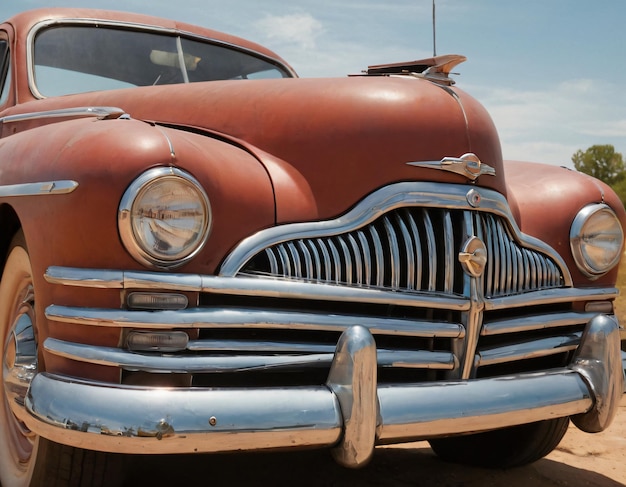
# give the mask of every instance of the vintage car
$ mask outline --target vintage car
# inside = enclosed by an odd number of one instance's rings
[[[445,460],[500,467],[526,464],[547,455],[561,441],[570,420],[585,432],[597,432],[609,427],[624,392],[623,332],[614,315],[615,285],[623,244],[624,208],[609,186],[564,167],[503,161],[497,131],[482,105],[455,86],[448,73],[465,58],[456,55],[371,67],[360,75],[334,79],[300,79],[280,57],[261,46],[211,30],[145,16],[89,10],[49,9],[22,13],[0,25],[0,249],[3,271],[0,286],[0,354],[2,361],[0,412],[0,481],[3,486],[50,485],[80,470],[79,485],[115,482],[93,472],[121,472],[129,454],[201,453],[292,448],[327,448],[341,465],[358,468],[371,458],[376,445],[426,439]]]

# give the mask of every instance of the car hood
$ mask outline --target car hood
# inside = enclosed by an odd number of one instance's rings
[[[75,106],[116,106],[127,112],[131,117],[210,134],[230,140],[253,152],[267,168],[277,192],[281,192],[282,174],[296,172],[300,180],[306,182],[316,204],[319,218],[329,218],[340,214],[377,188],[398,181],[439,181],[488,187],[504,193],[503,165],[499,141],[492,121],[482,106],[462,91],[412,77],[358,76],[338,79],[294,79],[214,82],[137,88],[117,91],[82,94],[27,103],[38,111]],[[474,181],[463,175],[443,170],[438,163],[444,158],[457,158],[471,152],[493,170]]]

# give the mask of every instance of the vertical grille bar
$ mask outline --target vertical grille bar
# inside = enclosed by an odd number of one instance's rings
[[[287,242],[287,251],[291,261],[293,265],[293,272],[296,277],[300,278],[304,277],[303,275],[300,257],[299,253],[297,251],[293,242]]]
[[[374,256],[376,260],[376,280],[375,285],[379,287],[384,287],[384,274],[385,270],[383,249],[380,237],[374,225],[370,225],[370,234],[372,238],[374,249]]]
[[[449,293],[453,292],[454,277],[456,254],[454,250],[455,241],[454,236],[454,232],[451,215],[449,211],[444,211],[444,246],[445,250],[444,257],[445,261],[444,270],[445,274],[444,283],[444,292]]]
[[[397,236],[395,230],[390,221],[387,217],[383,217],[383,222],[385,229],[388,242],[387,248],[389,249],[389,254],[390,264],[389,268],[391,289],[398,289],[400,285],[400,256]]]
[[[415,258],[414,289],[421,289],[422,275],[422,270],[424,266],[422,251],[420,243],[421,241],[420,234],[418,227],[412,214],[407,210],[405,210],[405,216],[407,219],[412,237],[412,242],[415,253]]]
[[[414,246],[414,241],[404,220],[404,214],[398,213],[396,215],[396,221],[401,233],[404,244],[403,248],[406,259],[406,282],[405,287],[410,290],[415,288],[415,278],[416,258],[414,252],[415,244]]]
[[[427,291],[436,291],[437,264],[438,259],[436,243],[432,222],[428,212],[423,208],[422,213],[426,236],[429,274],[428,277],[428,284]]]
[[[363,260],[364,260],[355,237],[349,233],[347,237],[354,256],[354,268],[355,276],[354,278],[357,285],[362,285],[365,281],[368,285],[370,281],[364,280],[363,271]]]
[[[364,278],[364,282],[367,286],[372,284],[371,270],[374,266],[370,250],[370,246],[365,235],[360,229],[357,233],[358,240],[363,256],[365,276]]]
[[[335,244],[332,239],[328,239],[326,242],[330,252],[331,263],[333,279],[332,280],[337,284],[341,283],[342,277],[342,272],[341,261],[339,253]]]
[[[338,236],[337,239],[339,243],[341,250],[341,255],[343,255],[345,263],[343,269],[344,278],[343,281],[348,284],[353,284],[353,260],[349,249],[347,245],[343,236]]]
[[[311,278],[312,279],[320,281],[322,277],[322,266],[320,257],[319,252],[313,241],[309,240],[304,241],[304,245],[308,250],[313,262],[312,265],[313,266]]]

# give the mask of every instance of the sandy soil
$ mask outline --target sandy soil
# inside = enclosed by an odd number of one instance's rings
[[[338,487],[361,486],[393,487],[414,486],[451,487],[465,486],[474,487],[506,486],[517,487],[537,486],[541,487],[556,486],[615,487],[626,485],[626,395],[615,421],[607,431],[592,435],[582,433],[572,425],[557,449],[547,457],[529,466],[503,471],[472,468],[442,462],[433,453],[426,442],[378,448],[373,460],[366,468],[354,471],[341,468],[332,461],[328,453],[323,451],[225,455],[212,455],[173,457],[139,457],[133,461],[128,477],[127,486],[149,485],[156,486],[184,485],[188,487],[205,485],[222,486],[329,486]]]

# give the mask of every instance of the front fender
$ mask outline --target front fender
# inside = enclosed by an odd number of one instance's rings
[[[575,284],[581,286],[590,285],[591,281],[579,272],[571,253],[569,236],[572,222],[579,211],[588,204],[604,202],[611,207],[621,221],[622,227],[626,229],[626,213],[623,205],[611,188],[597,179],[567,168],[544,164],[512,161],[506,161],[506,179],[508,196],[519,226],[523,232],[540,239],[552,246],[562,257],[568,266]],[[617,274],[617,267],[610,272],[593,282],[593,286],[614,286]]]
[[[62,122],[28,130],[0,140],[0,188],[4,189],[0,202],[0,206],[12,208],[24,231],[34,273],[40,342],[47,336],[49,323],[43,318],[47,305],[59,299],[80,306],[87,302],[91,305],[120,307],[120,296],[117,290],[101,292],[55,289],[43,279],[46,269],[52,266],[137,270],[145,269],[127,253],[119,237],[117,222],[119,202],[126,189],[135,178],[151,167],[174,165],[192,174],[203,186],[210,199],[213,219],[211,235],[200,253],[177,271],[207,274],[213,273],[226,253],[240,240],[250,234],[275,223],[275,203],[271,181],[263,165],[249,153],[228,143],[197,134],[164,128],[135,120],[122,119],[110,120],[81,119]],[[17,185],[56,181],[73,181],[78,184],[72,192],[59,194],[47,193],[21,194]],[[117,345],[120,332],[114,330],[105,336],[94,335],[91,339],[95,342]]]

